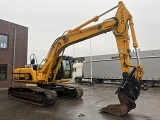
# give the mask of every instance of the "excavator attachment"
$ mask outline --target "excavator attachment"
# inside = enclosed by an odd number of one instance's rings
[[[131,104],[129,100],[128,102],[128,100],[123,94],[119,93],[118,92],[118,96],[120,103],[121,104],[114,104],[108,105],[108,106],[101,109],[101,110],[99,111],[108,113],[119,116],[123,116],[127,114],[130,110],[132,110]]]
[[[123,73],[123,81],[121,85],[116,92],[117,94],[118,92],[118,96],[120,103],[121,104],[114,104],[108,105],[108,106],[101,109],[101,110],[99,111],[108,113],[119,116],[123,116],[127,114],[129,112],[136,107],[135,101],[138,97],[140,95],[141,85],[140,80],[136,79],[134,75],[132,74],[136,71],[136,67],[130,74],[129,76],[128,73]]]

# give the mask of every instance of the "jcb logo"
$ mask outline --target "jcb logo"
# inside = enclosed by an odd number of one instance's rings
[[[124,12],[122,8],[120,11],[120,23],[122,24],[126,23],[124,21]]]
[[[123,48],[121,47],[119,47],[119,52],[120,54],[123,53]]]

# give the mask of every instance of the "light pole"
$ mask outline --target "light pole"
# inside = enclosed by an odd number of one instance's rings
[[[91,85],[92,83],[92,49],[91,38],[90,39],[90,56],[91,68]]]

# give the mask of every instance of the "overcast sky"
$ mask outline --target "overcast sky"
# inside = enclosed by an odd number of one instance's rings
[[[45,58],[48,52],[50,47],[55,39],[63,34],[64,31],[72,29],[76,27],[97,15],[99,15],[113,7],[118,4],[118,0],[1,0],[0,15],[0,19],[1,19],[18,24],[28,27],[28,58],[31,53],[35,53],[37,57],[39,62],[44,58]],[[160,0],[123,0],[124,4],[130,12],[132,14],[135,26],[135,30],[140,49],[143,51],[146,50],[151,50],[160,49],[160,35],[159,31],[160,23],[160,12],[159,14],[160,6]],[[100,55],[117,53],[116,42],[113,34],[110,31],[109,33],[97,36],[98,37],[91,38],[92,48],[92,55]],[[66,55],[70,55],[75,57],[86,56],[90,56],[90,39],[82,42],[78,43],[67,48],[65,52]],[[115,10],[101,18],[97,23],[98,23],[108,18],[116,16],[115,15],[116,10]]]

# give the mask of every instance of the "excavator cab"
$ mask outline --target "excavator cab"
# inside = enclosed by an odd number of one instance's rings
[[[58,62],[60,57],[62,57],[62,60],[60,65],[58,69],[57,75],[56,76],[56,80],[67,79],[71,78],[72,76],[72,71],[73,57],[67,56],[60,56],[57,60],[56,64],[54,65],[52,71],[54,71],[56,69],[57,65]]]
[[[74,61],[73,57],[69,56],[59,56],[54,64],[52,68],[52,71],[50,75],[51,77],[50,76],[49,81],[52,81],[55,73],[56,69],[58,69],[56,75],[56,80],[60,81],[62,79],[68,79],[72,78],[72,71],[73,59]],[[37,71],[39,69],[40,71],[41,67],[39,67],[44,65],[41,65],[35,64],[36,60],[37,62],[35,55],[33,54],[31,54],[32,58],[30,63],[30,67],[34,69],[33,70]],[[58,67],[58,63],[60,62],[60,64]]]

